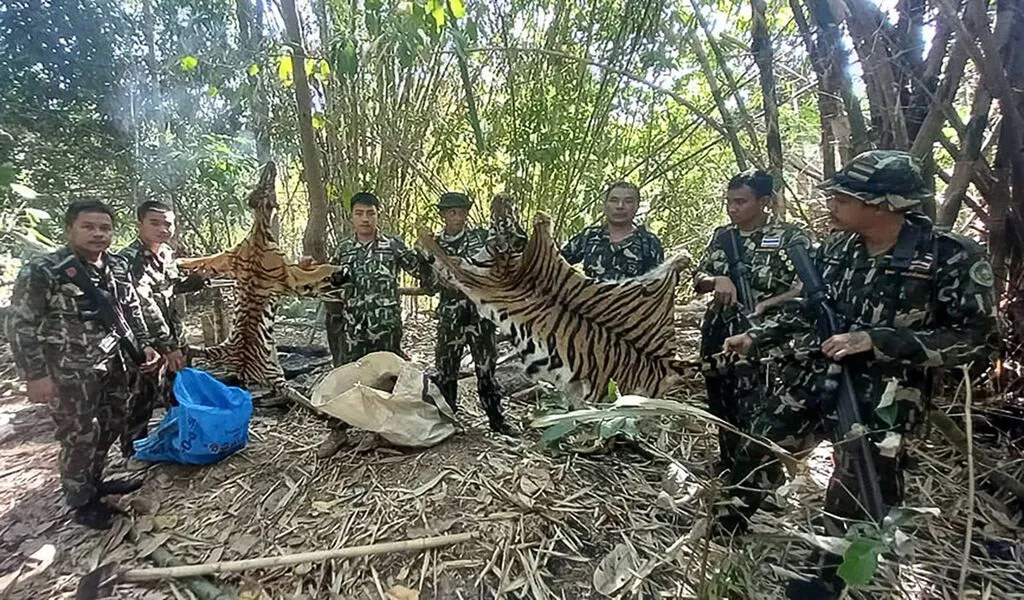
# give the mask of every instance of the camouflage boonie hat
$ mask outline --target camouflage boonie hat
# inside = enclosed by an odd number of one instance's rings
[[[920,164],[912,155],[904,151],[888,150],[871,150],[858,155],[830,178],[816,187],[825,191],[841,193],[855,197],[869,205],[878,205],[887,204],[891,210],[900,212],[912,209],[933,196],[932,191],[928,189],[922,176]]]
[[[469,196],[465,194],[457,192],[447,192],[442,194],[437,205],[437,210],[444,210],[452,208],[470,208],[473,203]]]

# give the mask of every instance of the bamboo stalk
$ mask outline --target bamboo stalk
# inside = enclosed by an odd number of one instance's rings
[[[125,582],[138,582],[172,578],[192,577],[265,568],[273,568],[334,559],[351,558],[397,552],[416,551],[465,542],[475,537],[474,532],[451,535],[413,539],[400,541],[270,557],[192,565],[143,569],[135,569],[124,572],[117,580]]]

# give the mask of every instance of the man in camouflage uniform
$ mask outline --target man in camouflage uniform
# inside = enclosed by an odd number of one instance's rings
[[[654,269],[664,261],[664,253],[659,239],[642,225],[635,225],[634,220],[639,207],[640,197],[638,188],[631,183],[620,181],[614,183],[607,189],[604,200],[605,222],[585,229],[570,239],[562,249],[562,255],[569,264],[583,263],[584,272],[589,277],[602,281],[612,281],[640,276]]]
[[[122,431],[129,386],[118,333],[107,328],[96,314],[100,305],[72,280],[79,268],[62,261],[77,256],[81,267],[103,297],[122,317],[145,355],[145,369],[155,365],[159,357],[152,346],[126,260],[108,253],[115,218],[109,207],[97,201],[74,202],[65,213],[65,233],[68,245],[52,253],[34,259],[25,264],[16,280],[6,327],[19,375],[27,381],[29,401],[49,404],[61,447],[59,462],[61,482],[66,501],[74,510],[74,520],[91,528],[109,529],[117,511],[100,500],[101,496],[131,492],[142,484],[137,481],[103,481],[103,473],[107,451]],[[166,344],[166,340],[153,340],[153,345]]]
[[[727,210],[731,224],[716,229],[695,273],[695,292],[700,293],[714,292],[714,297],[705,314],[701,328],[701,355],[704,366],[708,403],[712,413],[742,430],[746,430],[759,404],[760,381],[770,376],[765,366],[752,361],[719,370],[713,357],[720,352],[724,339],[750,328],[750,316],[756,317],[798,294],[799,287],[794,268],[783,248],[793,244],[811,245],[808,235],[795,225],[771,220],[769,211],[774,197],[773,180],[769,173],[751,170],[734,176],[727,185]],[[724,428],[719,429],[720,471],[732,470],[733,455],[742,438]],[[743,270],[753,298],[741,300],[751,305],[753,315],[745,314],[734,282],[740,275]],[[737,251],[731,250],[734,239]]]
[[[999,342],[994,305],[993,272],[985,250],[968,238],[932,230],[930,221],[913,211],[930,196],[916,160],[906,152],[877,150],[862,153],[820,187],[830,194],[828,205],[836,233],[827,238],[816,253],[816,264],[848,332],[820,341],[802,302],[789,303],[774,319],[725,341],[725,350],[743,353],[791,344],[792,360],[781,378],[793,383],[756,417],[752,431],[792,450],[806,449],[818,439],[832,436],[836,419],[833,376],[826,370],[831,361],[841,361],[849,372],[867,429],[884,503],[891,508],[903,500],[902,473],[905,439],[920,423],[929,399],[929,384],[933,369],[987,363]],[[833,536],[846,528],[838,518],[863,519],[865,515],[856,496],[859,488],[854,468],[857,455],[848,443],[835,445],[835,470],[825,497],[826,527]],[[820,556],[822,576],[809,583],[792,581],[787,592],[791,598],[831,598],[841,593],[836,558]],[[770,491],[782,481],[782,472],[761,447],[747,444],[748,473],[758,473],[746,485]]]
[[[197,291],[205,285],[205,278],[197,273],[185,278],[178,272],[173,249],[167,244],[175,232],[175,215],[171,207],[158,201],[148,201],[141,204],[136,211],[138,222],[138,238],[118,253],[128,261],[141,304],[146,307],[147,327],[154,337],[169,340],[163,359],[167,374],[174,374],[185,366],[184,350],[186,346],[183,323],[174,301],[173,295]],[[126,419],[125,431],[121,438],[121,452],[127,458],[134,453],[133,443],[146,437],[148,422],[157,405],[169,406],[170,381],[161,370],[153,373],[135,373],[136,380]]]
[[[464,349],[468,345],[475,364],[478,394],[492,431],[511,434],[515,431],[505,423],[500,404],[501,398],[500,391],[494,377],[497,355],[494,324],[480,316],[472,301],[458,290],[447,286],[440,286],[435,276],[424,276],[423,284],[430,292],[440,291],[440,298],[436,312],[438,322],[435,355],[438,387],[453,410],[457,410],[458,377]],[[485,228],[466,228],[468,211],[472,205],[471,199],[463,193],[448,192],[441,196],[437,207],[445,223],[445,228],[435,236],[440,247],[450,256],[466,259],[472,257],[484,247],[489,235]]]
[[[351,363],[372,352],[387,351],[404,357],[401,347],[402,333],[402,318],[398,287],[399,268],[416,277],[420,277],[423,271],[421,258],[399,238],[382,234],[378,229],[378,210],[381,203],[373,193],[361,192],[354,195],[351,202],[351,217],[354,229],[353,236],[343,241],[329,262],[342,267],[346,282],[343,286],[344,298],[343,302],[325,302],[327,335],[334,366]],[[339,422],[317,453],[322,457],[332,456],[345,442],[347,425]]]

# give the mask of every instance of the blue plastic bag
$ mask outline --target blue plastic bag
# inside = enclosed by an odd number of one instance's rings
[[[160,424],[147,438],[135,442],[135,459],[151,462],[172,462],[202,465],[214,463],[244,448],[248,442],[248,425],[253,410],[251,393],[243,389],[225,385],[204,371],[187,367],[175,376],[173,391],[178,404],[169,409]]]

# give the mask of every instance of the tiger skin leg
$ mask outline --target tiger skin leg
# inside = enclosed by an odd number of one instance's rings
[[[178,260],[178,266],[183,269],[207,271],[217,275],[229,275],[233,272],[234,266],[235,249],[231,251],[220,253],[206,257],[198,258],[187,258]]]

